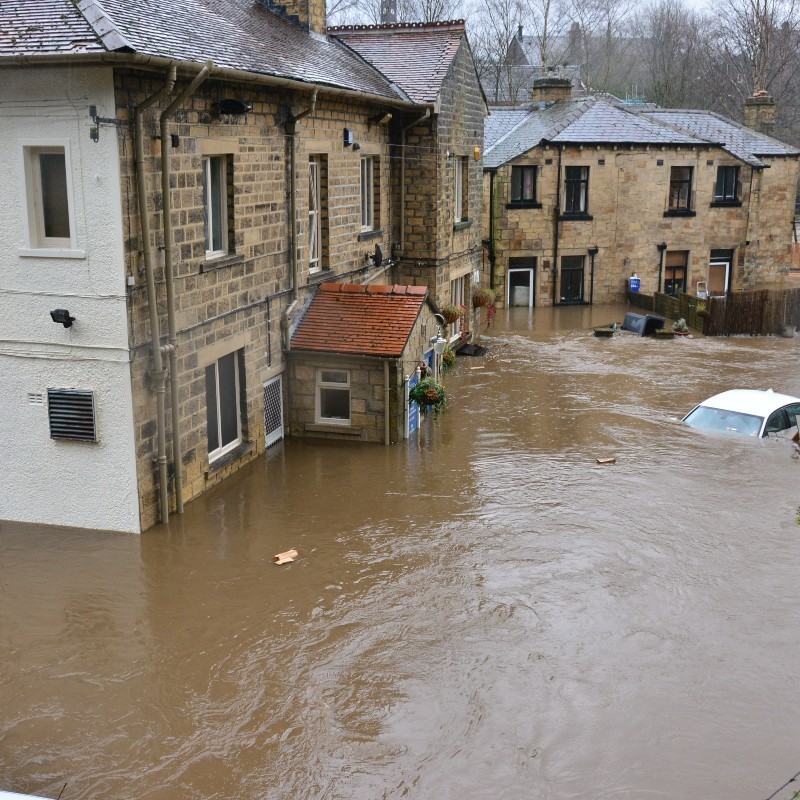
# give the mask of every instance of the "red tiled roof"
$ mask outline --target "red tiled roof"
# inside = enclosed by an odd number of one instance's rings
[[[401,23],[378,25],[344,26],[328,28],[328,33],[343,41],[404,91],[416,103],[433,103],[437,100],[441,86],[465,33],[465,25],[463,20],[447,22],[427,23]]]
[[[291,349],[295,350],[377,356],[395,358],[401,356],[427,295],[427,288],[423,286],[342,284],[324,283],[320,287],[292,338]]]

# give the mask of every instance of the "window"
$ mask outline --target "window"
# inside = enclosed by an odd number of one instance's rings
[[[714,201],[717,203],[735,203],[738,201],[739,187],[739,167],[735,166],[719,166],[717,172],[717,177],[714,194]]]
[[[370,231],[375,228],[375,212],[377,188],[376,175],[376,160],[371,157],[361,157],[361,232]]]
[[[466,276],[462,276],[451,281],[450,288],[451,286],[451,304],[455,306],[464,307],[465,305]],[[461,318],[449,326],[449,337],[451,340],[459,336],[462,323]]]
[[[691,199],[692,179],[693,167],[688,167],[672,166],[670,176],[669,201],[668,207],[670,211],[686,212],[691,210]]]
[[[510,199],[512,203],[536,203],[536,186],[537,166],[512,166],[511,179],[511,195]]]
[[[565,167],[565,193],[564,214],[587,214],[588,210],[588,191],[589,171],[589,167],[568,167]]]
[[[226,156],[209,156],[202,159],[203,200],[205,232],[205,244],[206,258],[219,257],[228,253],[228,165]]]
[[[454,157],[455,182],[454,189],[455,208],[454,219],[456,223],[468,221],[468,159],[465,157]]]
[[[346,370],[340,370],[318,369],[316,377],[317,388],[316,395],[316,422],[344,425],[351,425],[350,406],[350,373]]]
[[[316,155],[309,158],[309,197],[308,201],[309,225],[308,231],[309,241],[309,269],[312,274],[318,272],[326,267],[326,240],[325,231],[327,212],[325,201],[325,196],[327,185],[327,160],[325,155]]]
[[[74,248],[74,219],[68,149],[66,145],[42,145],[38,146],[27,146],[23,148],[28,208],[28,235],[30,248],[70,250]]]
[[[206,367],[206,392],[208,451],[209,462],[213,461],[234,449],[242,442],[241,409],[241,381],[240,360],[243,354],[241,350],[224,356]]]
[[[675,296],[686,291],[687,279],[688,251],[674,251],[666,253],[664,279],[664,293],[670,295]]]

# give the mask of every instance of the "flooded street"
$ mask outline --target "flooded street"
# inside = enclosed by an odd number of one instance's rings
[[[0,524],[0,789],[34,793],[63,800],[213,798],[217,799],[536,798],[579,800],[606,798],[765,798],[800,769],[800,738],[796,708],[800,692],[800,526],[800,465],[788,443],[703,434],[676,421],[697,401],[729,387],[769,388],[800,396],[800,338],[650,340],[622,334],[606,340],[590,336],[591,326],[622,319],[624,307],[499,311],[486,357],[460,359],[447,383],[450,409],[406,445],[391,447],[287,441],[162,526],[139,537]],[[276,568],[272,556],[293,546],[301,555],[296,563]],[[595,464],[601,455],[618,458],[612,467]]]

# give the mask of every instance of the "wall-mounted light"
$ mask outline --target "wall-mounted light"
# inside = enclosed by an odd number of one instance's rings
[[[391,112],[379,112],[379,113],[369,118],[369,123],[376,125],[383,125],[387,124],[391,120],[393,116]]]
[[[447,346],[447,339],[440,335],[431,338],[430,342],[434,347],[435,354],[438,356],[442,355]]]
[[[354,142],[352,146],[354,151],[358,151],[362,148],[361,147],[360,143],[356,142]]]
[[[481,149],[479,146],[475,146],[474,149],[474,159],[475,161],[479,161],[481,157]]]
[[[347,128],[343,128],[343,143],[344,147],[348,147],[352,146],[355,142],[354,135],[352,131]]]
[[[50,312],[51,317],[54,322],[61,324],[66,328],[70,328],[75,320],[75,317],[71,316],[67,309],[55,309]]]

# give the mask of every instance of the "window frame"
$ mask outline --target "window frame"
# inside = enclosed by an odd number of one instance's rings
[[[206,400],[208,460],[210,465],[238,448],[243,442],[242,405],[242,375],[240,367],[240,361],[242,350],[235,350],[214,360],[205,367],[204,375],[206,384]],[[222,403],[220,392],[220,362],[231,357],[233,362],[235,405],[237,432],[236,438],[222,445],[223,434],[222,429],[223,422]],[[209,394],[208,377],[210,368],[214,370],[215,408],[217,447],[212,451],[209,430],[211,422],[209,411]]]
[[[468,185],[469,187],[468,159],[464,156],[453,156],[454,168],[454,224],[458,225],[469,221]]]
[[[737,165],[718,165],[717,170],[717,175],[714,186],[713,204],[718,205],[735,205],[740,203],[739,194],[740,182],[739,184],[740,167]],[[732,175],[732,184],[730,193],[726,191],[726,185],[730,182],[723,177],[726,175]]]
[[[512,165],[511,170],[509,197],[509,205],[514,206],[523,207],[538,206],[537,195],[538,165]],[[530,196],[526,196],[526,182],[525,177],[527,173],[532,175],[530,183]]]
[[[27,246],[18,250],[18,255],[31,255],[47,257],[84,258],[86,252],[77,248],[74,188],[72,178],[72,163],[70,141],[65,139],[26,139],[19,142],[21,149],[22,173],[24,182],[25,206],[25,229]],[[66,204],[66,219],[69,229],[69,236],[46,236],[45,208],[40,155],[62,155],[64,159],[64,188]]]
[[[693,213],[693,200],[692,195],[694,176],[694,167],[691,165],[672,165],[670,168],[670,178],[668,196],[668,203],[667,212],[674,215],[689,214]],[[688,170],[688,178],[674,178],[676,170]],[[683,192],[681,188],[685,188],[685,205],[681,204]]]
[[[201,179],[203,194],[204,229],[205,243],[205,256],[207,260],[223,257],[229,254],[229,242],[228,229],[229,225],[228,204],[228,159],[226,155],[203,155],[202,160],[202,170]],[[213,200],[214,194],[218,205],[220,238],[220,249],[214,249],[214,236],[215,216]],[[218,184],[216,190],[213,184],[216,173]],[[218,171],[213,169],[213,165],[219,165]]]
[[[352,427],[352,387],[350,370],[327,366],[327,367],[316,367],[315,384],[315,424],[335,425],[346,427]],[[328,417],[322,415],[323,404],[322,399],[322,392],[327,390],[345,392],[347,396],[348,418]],[[341,373],[346,375],[346,381],[322,380],[325,372],[330,373]]]
[[[450,303],[455,306],[466,307],[466,286],[467,274],[455,278],[450,281]],[[449,340],[452,341],[460,336],[462,323],[462,317],[448,326]]]
[[[376,227],[375,220],[375,176],[376,172],[375,167],[375,159],[371,156],[362,156],[360,167],[360,179],[361,233],[373,231]]]
[[[564,167],[564,204],[562,214],[566,216],[588,216],[589,202],[588,204],[589,195],[588,191],[589,187],[590,169],[588,165],[570,165]],[[579,176],[575,177],[574,171],[579,171]]]
[[[317,155],[313,155],[309,157],[308,208],[308,225],[309,273],[317,273],[323,269],[322,255],[322,158]]]

